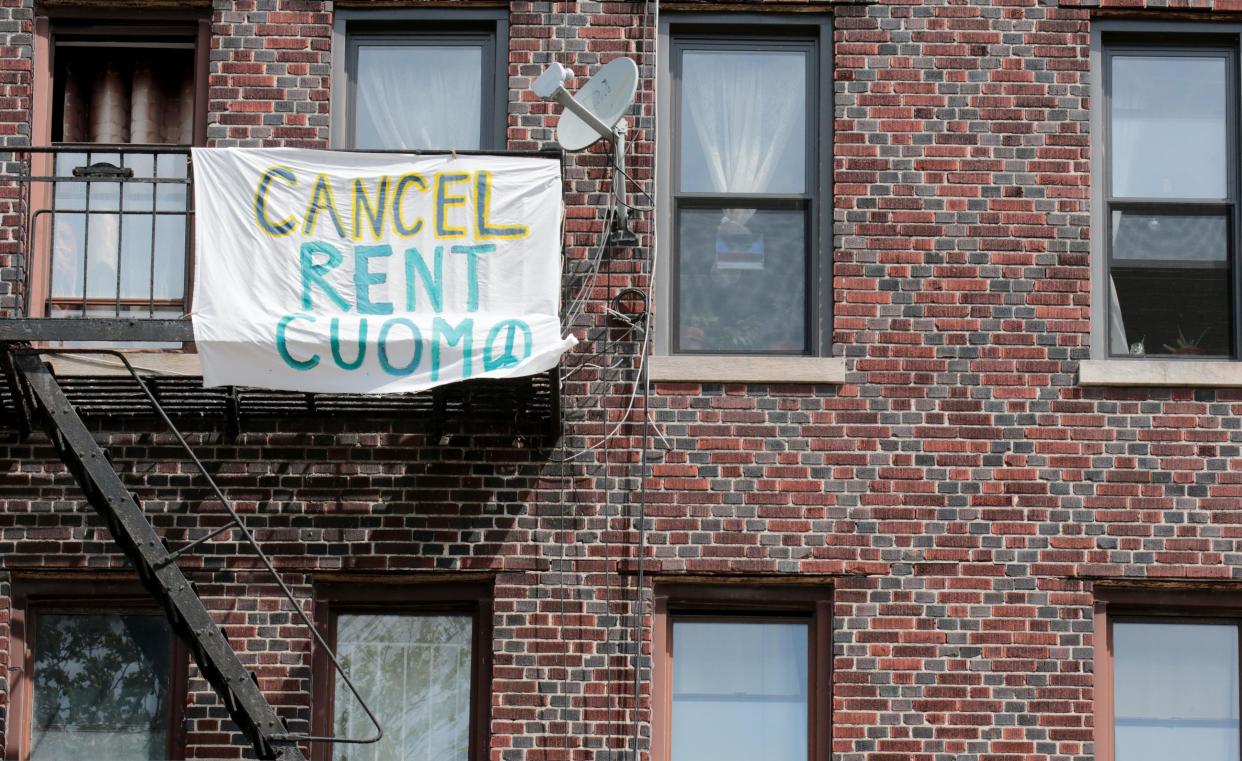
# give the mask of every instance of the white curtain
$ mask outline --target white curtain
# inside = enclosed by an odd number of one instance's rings
[[[805,57],[785,54],[713,52],[705,53],[687,51],[683,59],[683,112],[701,148],[712,191],[723,193],[760,193],[769,191],[782,154],[805,119]],[[744,226],[755,213],[753,209],[730,209],[725,212],[725,222]]]
[[[91,96],[90,121],[90,141],[98,143],[122,143],[129,141],[130,113],[130,89],[127,85],[126,74],[120,65],[113,61],[108,61],[106,65],[97,71]]]
[[[1109,354],[1129,354],[1129,346],[1124,324],[1124,318],[1118,296],[1114,279],[1110,274],[1108,283],[1109,293],[1109,303],[1110,345],[1105,352]]]
[[[1233,761],[1239,757],[1239,719],[1238,630],[1236,624],[1184,624],[1121,622],[1113,626],[1115,757],[1120,761],[1168,761],[1173,758],[1197,761]]]
[[[681,620],[673,625],[673,654],[672,757],[678,761],[803,761],[808,756],[806,729],[809,709],[808,624],[804,622],[738,622]]]
[[[356,104],[355,146],[362,149],[475,149],[480,148],[482,84],[482,50],[478,47],[404,46],[364,46],[359,51]]]

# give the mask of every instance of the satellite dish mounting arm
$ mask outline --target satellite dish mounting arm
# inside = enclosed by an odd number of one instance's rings
[[[605,139],[609,139],[613,132],[612,128],[603,122],[581,103],[565,88],[564,83],[573,76],[573,72],[559,63],[553,62],[533,84],[532,89],[540,98],[554,100],[583,120]]]
[[[625,119],[620,119],[613,131],[612,152],[614,176],[612,181],[615,205],[613,229],[613,242],[618,245],[629,246],[638,246],[637,237],[629,227],[629,206],[626,201],[627,174],[625,160],[627,145],[626,138],[627,124]]]

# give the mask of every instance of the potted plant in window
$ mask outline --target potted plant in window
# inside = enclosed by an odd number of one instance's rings
[[[1202,341],[1208,331],[1205,329],[1197,338],[1189,339],[1185,336],[1181,327],[1179,325],[1177,337],[1173,345],[1168,344],[1164,344],[1163,348],[1170,354],[1187,356],[1192,355],[1201,355],[1204,353],[1201,347]]]

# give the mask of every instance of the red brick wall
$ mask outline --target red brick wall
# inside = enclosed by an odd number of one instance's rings
[[[216,4],[212,17],[211,71],[209,81],[209,142],[221,146],[277,145],[326,149],[328,141],[332,3],[309,0],[280,0],[276,2],[243,1]]]
[[[22,165],[14,161],[9,148],[30,144],[30,111],[32,103],[32,56],[33,14],[30,0],[3,0],[0,4],[0,177],[23,172]],[[19,293],[18,282],[24,266],[18,239],[21,214],[21,193],[19,184],[0,178],[0,314],[9,313],[18,306]]]
[[[1241,576],[1242,392],[1207,389],[1103,389],[1078,386],[1077,363],[1087,357],[1089,326],[1089,42],[1092,2],[892,2],[813,5],[834,17],[835,143],[834,341],[849,370],[843,386],[661,384],[650,406],[670,449],[659,448],[647,485],[648,575],[818,578],[834,590],[833,744],[837,761],[977,758],[992,761],[1091,760],[1093,586],[1103,579],[1229,584]],[[566,385],[566,436],[548,448],[505,427],[441,445],[423,420],[282,421],[250,427],[236,443],[214,429],[193,438],[305,600],[314,579],[337,573],[492,573],[497,578],[490,753],[496,761],[615,757],[600,751],[629,748],[635,579],[638,425],[570,467],[556,465],[557,453],[595,444],[625,413],[629,384],[603,382],[585,370]],[[217,1],[213,18],[210,137],[218,145],[327,145],[331,3]],[[3,432],[0,447],[0,711],[4,698],[7,580],[50,569],[122,568],[124,563],[46,443]],[[652,38],[640,3],[511,3],[509,147],[532,149],[549,143],[554,109],[525,91],[550,54],[581,72],[619,54],[646,54]],[[220,611],[295,730],[306,728],[310,702],[308,639],[288,633],[271,589],[251,577],[237,547],[189,563],[212,607]],[[162,530],[177,539],[217,510],[170,439],[150,428],[100,425],[120,468]],[[579,263],[599,240],[603,157],[589,154],[568,161],[569,255]],[[192,757],[230,758],[244,751],[204,681],[192,679],[189,740]],[[18,139],[27,73],[7,56],[0,67],[0,137]],[[646,283],[644,251],[610,253],[611,288]],[[598,283],[579,359],[602,347],[599,307],[611,291]],[[14,248],[0,234],[0,300],[15,275]],[[649,130],[634,136],[632,168],[645,177],[652,148]],[[1233,4],[1169,3],[1219,12],[1194,18],[1232,18]],[[808,4],[750,2],[745,9],[816,10]],[[645,80],[641,129],[650,130],[651,82]],[[1167,11],[1119,1],[1138,19]],[[632,362],[633,342],[620,342],[614,358]]]

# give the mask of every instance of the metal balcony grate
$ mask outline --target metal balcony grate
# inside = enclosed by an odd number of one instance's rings
[[[335,418],[397,417],[411,422],[415,428],[434,434],[482,432],[555,434],[559,424],[559,386],[555,371],[520,379],[466,381],[417,394],[378,396],[297,393],[249,389],[203,388],[199,378],[150,378],[146,381],[167,413],[177,419],[219,420],[221,425],[241,428],[267,420],[302,416]],[[156,413],[136,382],[124,376],[101,377],[62,377],[57,381],[83,419],[155,419]],[[12,429],[20,423],[8,381],[0,373],[0,427]]]

